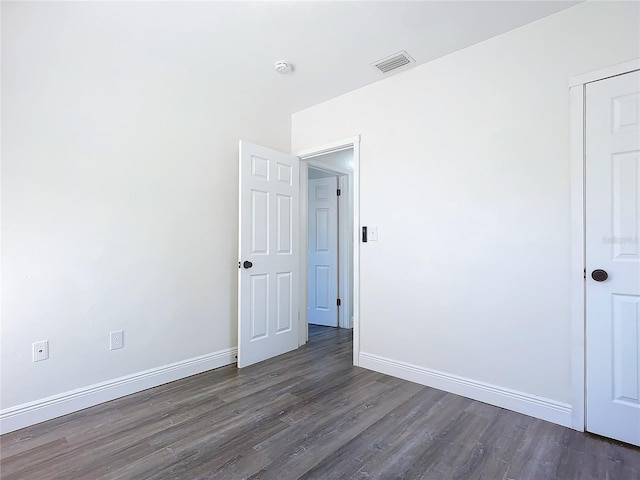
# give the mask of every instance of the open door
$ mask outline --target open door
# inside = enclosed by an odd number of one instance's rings
[[[244,367],[298,348],[299,247],[299,158],[246,142],[241,141],[239,158],[240,176],[239,217],[238,348],[238,367]]]

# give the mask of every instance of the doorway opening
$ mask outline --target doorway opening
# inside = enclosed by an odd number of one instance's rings
[[[307,162],[307,324],[343,328],[352,328],[352,309],[353,273],[350,267],[353,263],[353,216],[349,210],[351,192],[349,188],[349,174],[353,172],[353,148],[318,156]]]
[[[238,332],[238,367],[242,368],[292,350],[308,342],[308,256],[308,166],[337,174],[338,184],[347,192],[342,203],[345,210],[341,216],[344,222],[349,220],[350,227],[341,228],[343,241],[342,256],[343,274],[342,289],[347,291],[341,295],[342,318],[342,325],[353,328],[353,365],[359,366],[359,237],[357,233],[359,222],[359,136],[299,152],[296,157],[242,140],[239,145],[239,183]],[[329,153],[352,150],[352,169],[327,161],[331,157],[319,158]]]
[[[359,293],[359,239],[356,228],[359,223],[358,204],[359,136],[343,141],[307,150],[298,154],[300,161],[300,204],[301,226],[300,230],[301,250],[300,264],[302,275],[300,306],[300,346],[309,341],[309,325],[323,325],[345,329],[353,329],[353,364],[359,365],[359,307],[358,303]]]

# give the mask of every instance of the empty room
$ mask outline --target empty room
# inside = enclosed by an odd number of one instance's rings
[[[1,480],[329,479],[640,480],[640,1],[7,1],[1,1],[0,472]]]

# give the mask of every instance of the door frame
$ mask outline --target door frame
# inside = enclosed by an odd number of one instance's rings
[[[586,171],[585,156],[585,118],[586,84],[624,74],[640,69],[640,59],[635,59],[630,61],[608,67],[571,78],[569,82],[570,106],[570,165],[571,197],[571,352],[571,382],[573,398],[572,405],[572,428],[584,432],[586,423],[586,350],[585,346],[586,334],[586,311],[585,306],[586,296],[585,267],[586,263],[585,252],[586,233],[585,228],[585,175]]]
[[[352,212],[353,226],[352,232],[353,250],[351,267],[353,274],[353,290],[351,299],[347,296],[343,296],[343,288],[348,289],[348,282],[340,281],[340,295],[347,300],[352,300],[353,316],[352,320],[353,336],[353,362],[354,366],[359,366],[360,342],[360,288],[359,271],[360,248],[359,227],[360,223],[359,208],[359,176],[360,154],[360,135],[302,150],[295,154],[300,160],[300,246],[301,244],[299,266],[301,272],[305,272],[308,267],[307,251],[308,237],[308,166],[316,167],[327,170],[347,178],[344,184],[348,190],[348,198],[352,201],[346,207]],[[299,293],[299,345],[303,345],[307,342],[308,326],[308,280],[306,275],[300,275],[301,282]],[[323,155],[353,148],[353,171],[344,170],[338,167],[324,164],[317,158]],[[339,244],[344,240],[343,235],[348,235],[348,230],[344,228],[341,219],[339,229],[341,229]],[[344,218],[343,211],[339,205],[339,216]],[[339,265],[344,259],[341,252],[339,260]],[[349,269],[344,269],[347,273],[347,280]],[[347,306],[344,311],[349,311]],[[341,321],[339,326],[344,326]]]

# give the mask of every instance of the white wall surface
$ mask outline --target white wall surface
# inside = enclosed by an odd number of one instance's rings
[[[333,177],[337,176],[333,173],[313,168],[308,168],[308,178],[311,179],[318,179],[325,178]]]
[[[329,153],[327,153],[317,157],[313,157],[314,160],[317,160],[330,165],[335,166],[347,171],[353,171],[353,165],[354,161],[353,156],[353,149],[347,149]]]
[[[570,352],[570,246],[569,77],[640,56],[639,3],[587,2],[529,25],[300,112],[293,115],[292,150],[297,151],[361,133],[361,224],[378,226],[380,241],[361,246],[361,308],[360,331],[362,352],[565,403],[571,403]]]
[[[165,32],[155,30],[143,3],[2,3],[2,409],[108,380],[237,346],[237,145],[240,138],[286,151],[290,144],[290,116],[270,108],[268,102],[245,97],[240,89],[215,90],[204,81],[208,65],[190,62],[190,56],[176,54]],[[50,360],[32,363],[31,342],[46,339],[50,341]],[[124,350],[109,351],[109,331],[124,329]]]

